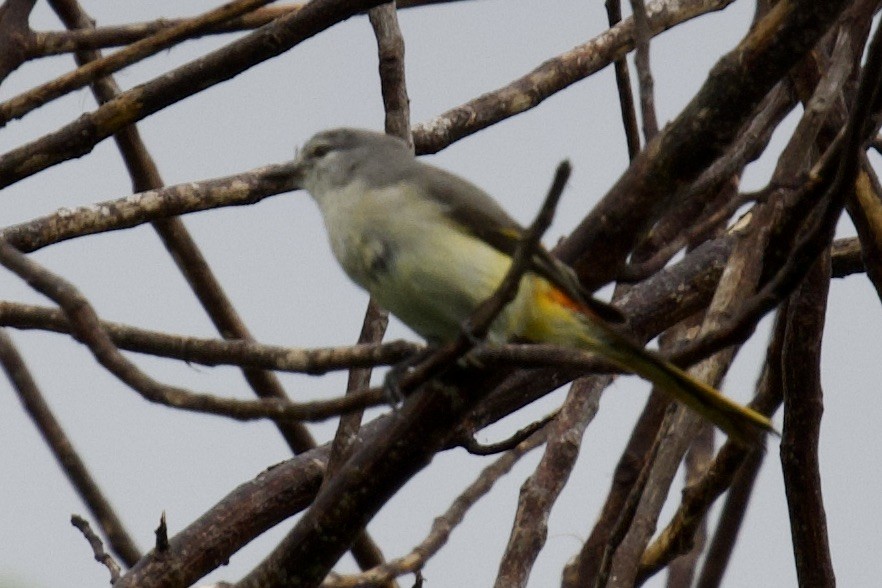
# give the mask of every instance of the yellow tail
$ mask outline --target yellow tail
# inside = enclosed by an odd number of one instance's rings
[[[754,410],[734,402],[710,386],[699,381],[658,355],[633,343],[607,325],[593,314],[568,298],[561,292],[543,280],[534,280],[533,285],[533,317],[524,335],[533,340],[578,347],[599,354],[625,370],[633,372],[652,382],[679,401],[713,423],[742,445],[755,445],[761,442],[763,432],[777,433],[768,418]]]
[[[589,336],[585,338],[585,348],[599,353],[618,365],[655,383],[658,387],[714,424],[743,445],[755,445],[761,441],[763,432],[777,433],[767,417],[748,407],[738,404],[708,385],[694,378],[684,371],[652,352],[635,345],[620,335],[603,326],[603,340],[598,341]],[[591,331],[599,330],[593,325]]]

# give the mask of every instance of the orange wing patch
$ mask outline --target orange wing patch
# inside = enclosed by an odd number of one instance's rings
[[[586,325],[590,324],[593,314],[590,309],[544,279],[536,277],[532,285],[532,293],[530,319],[521,335],[535,342],[542,342],[581,347],[586,335]]]
[[[537,303],[542,304],[546,304],[551,303],[565,308],[573,312],[587,316],[593,316],[596,314],[584,304],[574,299],[561,289],[542,279],[541,285],[537,285],[536,292]]]

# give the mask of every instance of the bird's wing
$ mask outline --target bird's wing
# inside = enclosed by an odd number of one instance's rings
[[[518,245],[526,232],[491,196],[473,184],[447,171],[418,162],[426,173],[415,174],[407,180],[420,182],[420,188],[429,191],[435,201],[442,203],[450,217],[459,225],[465,228],[478,238],[506,255],[513,256]],[[594,298],[582,287],[572,269],[555,258],[540,244],[531,260],[531,270],[540,275],[561,289],[569,296],[606,321],[617,323],[624,322],[624,317],[618,309]]]

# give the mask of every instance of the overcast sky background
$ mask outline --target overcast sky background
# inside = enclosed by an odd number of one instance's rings
[[[161,512],[166,510],[170,533],[178,532],[238,485],[291,455],[274,426],[178,412],[147,403],[97,366],[83,347],[66,337],[35,332],[11,332],[51,406],[141,549],[149,550]],[[383,129],[374,38],[366,16],[336,26],[276,59],[148,118],[138,125],[167,185],[225,175],[292,158],[295,149],[317,130],[341,125]],[[250,329],[261,342],[306,347],[349,344],[357,337],[367,297],[348,281],[331,256],[317,210],[304,193],[277,196],[254,206],[198,213],[184,219]],[[882,520],[877,424],[880,417],[879,302],[865,277],[857,276],[832,282],[823,359],[825,401],[821,461],[833,561],[841,586],[871,586],[882,576],[879,531]],[[567,234],[628,166],[612,71],[607,69],[546,101],[539,107],[460,142],[427,160],[473,180],[498,198],[518,220],[530,222],[561,159],[570,158],[575,168],[546,243]],[[413,123],[422,121],[502,85],[606,29],[603,2],[482,0],[400,11]],[[109,576],[69,521],[71,512],[89,516],[4,379],[0,381],[0,529],[0,587],[100,586]],[[181,334],[217,335],[151,228],[142,228],[71,241],[37,252],[33,257],[80,287],[105,319]],[[547,543],[533,571],[531,587],[558,585],[561,568],[587,537],[611,481],[612,470],[646,398],[650,385],[632,377],[619,379],[604,395],[600,412],[586,434],[577,467],[551,517]],[[698,19],[652,40],[652,57],[659,122],[671,120],[694,94],[719,56],[734,46],[747,30],[754,3],[741,0],[722,12]],[[527,457],[472,511],[424,572],[430,587],[490,586],[507,539],[520,485],[539,459],[540,450]],[[777,447],[773,438],[724,586],[787,586],[796,584]],[[88,156],[58,166],[4,190],[0,226],[28,220],[56,209],[126,196],[132,188],[113,141],[105,141]],[[400,555],[424,537],[432,521],[491,460],[456,450],[441,454],[380,513],[368,528],[389,558]],[[156,379],[202,391],[252,397],[237,369],[201,367],[132,355]],[[89,90],[81,90],[0,130],[2,152],[57,128],[95,107]],[[214,5],[208,1],[165,2],[86,1],[83,5],[101,25],[195,14]],[[127,89],[232,40],[225,36],[192,41],[118,73],[117,82]],[[739,355],[723,390],[743,402],[750,398],[765,350],[769,320]],[[292,526],[289,520],[237,553],[228,565],[202,580],[236,580],[253,567]],[[71,69],[70,56],[28,63],[0,86],[2,100]],[[328,398],[344,390],[344,374],[319,377],[281,375],[287,390],[296,399]],[[482,441],[496,440],[555,407],[564,398],[561,390],[479,436]],[[0,273],[0,299],[47,303],[5,270]],[[767,181],[774,159],[767,157],[750,168],[744,188],[757,189]],[[35,30],[61,28],[43,1],[31,18]],[[320,443],[332,438],[333,422],[311,427]],[[386,338],[415,337],[394,321]],[[668,514],[680,499],[675,488]],[[663,574],[648,585],[663,586]],[[769,152],[781,149],[778,135]],[[840,236],[854,232],[845,222]]]

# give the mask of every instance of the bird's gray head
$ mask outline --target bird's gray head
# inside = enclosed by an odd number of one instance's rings
[[[364,182],[369,186],[383,185],[394,179],[397,170],[413,161],[413,156],[407,145],[401,140],[395,137],[372,131],[350,128],[338,128],[320,132],[309,139],[298,153],[295,162],[297,167],[298,185],[316,196],[323,190],[342,188],[357,180]]]

